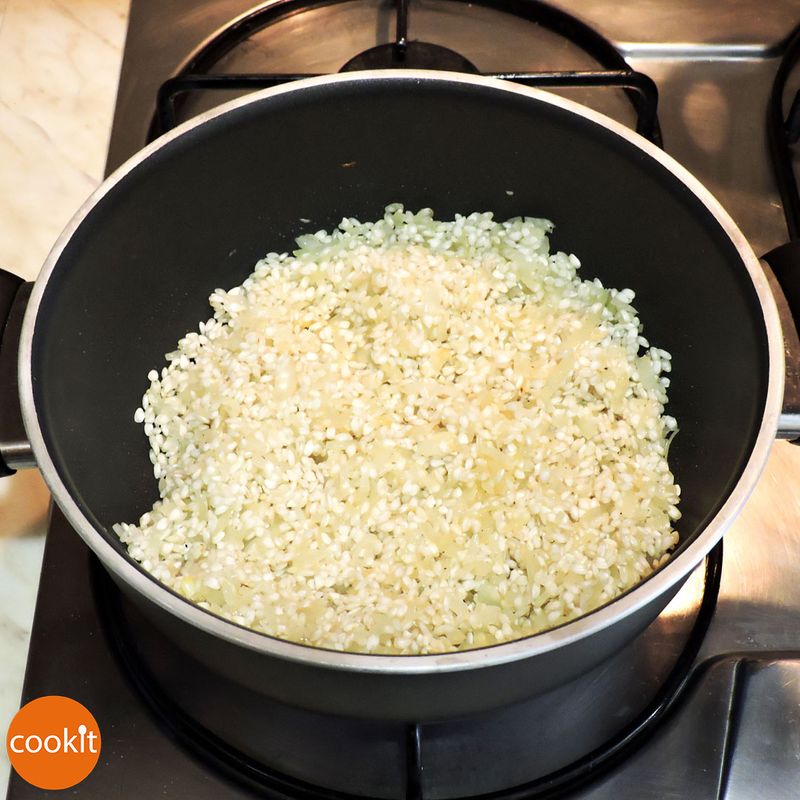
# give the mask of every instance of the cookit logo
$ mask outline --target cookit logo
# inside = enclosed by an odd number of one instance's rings
[[[53,695],[39,698],[28,703],[17,712],[9,728],[6,741],[8,756],[14,770],[27,782],[38,788],[55,790],[72,787],[87,777],[97,763],[101,747],[100,731],[95,719],[86,707],[71,698]]]

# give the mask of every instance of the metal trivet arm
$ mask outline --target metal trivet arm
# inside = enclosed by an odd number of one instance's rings
[[[401,56],[406,51],[408,44],[408,28],[409,0],[397,0],[396,5],[396,37],[394,45]]]

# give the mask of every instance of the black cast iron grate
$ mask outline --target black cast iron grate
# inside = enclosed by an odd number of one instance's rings
[[[788,39],[785,52],[775,76],[769,100],[767,112],[767,138],[773,171],[781,199],[790,240],[794,241],[800,239],[800,194],[793,164],[793,148],[800,140],[800,90],[797,91],[790,105],[788,113],[784,115],[783,99],[788,79],[800,59],[800,26],[797,26]]]
[[[658,92],[655,83],[645,74],[632,69],[614,45],[594,29],[575,17],[538,0],[476,0],[476,3],[532,21],[578,46],[602,67],[598,70],[543,72],[516,72],[482,73],[487,76],[516,82],[529,87],[620,89],[625,91],[636,113],[636,131],[662,147],[662,137],[657,116]],[[219,59],[253,34],[284,18],[303,10],[328,5],[341,0],[273,0],[233,21],[199,47],[158,91],[156,111],[149,133],[150,141],[176,125],[180,106],[188,93],[207,90],[253,90],[269,88],[305,78],[316,77],[316,73],[256,74],[214,74],[212,70]],[[441,46],[409,39],[409,0],[396,0],[396,31],[394,41],[360,53],[343,65],[342,70],[396,67],[445,69],[477,73],[477,69],[461,55]]]

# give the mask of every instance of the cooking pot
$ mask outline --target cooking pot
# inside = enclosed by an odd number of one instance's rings
[[[194,119],[145,148],[104,182],[71,221],[51,252],[35,284],[20,286],[6,274],[0,287],[5,372],[2,388],[5,471],[36,461],[60,508],[127,597],[193,658],[263,694],[319,711],[356,716],[422,721],[464,715],[507,704],[565,682],[611,656],[653,620],[731,524],[757,482],[776,435],[783,396],[784,364],[780,320],[762,268],[736,225],[703,186],[668,155],[609,118],[548,93],[463,74],[400,70],[364,72],[306,80],[249,95]],[[674,355],[669,411],[680,422],[669,460],[682,490],[680,545],[664,567],[621,597],[576,621],[522,640],[464,652],[422,656],[389,656],[336,652],[282,641],[219,618],[163,587],[130,558],[110,527],[117,521],[135,521],[158,498],[146,440],[133,417],[146,385],[146,375],[187,331],[209,316],[207,298],[213,289],[240,284],[266,252],[290,250],[298,233],[335,226],[344,215],[376,220],[389,202],[434,209],[437,218],[491,209],[499,220],[525,214],[554,220],[553,245],[581,257],[583,278],[599,277],[606,286],[633,288],[648,339]],[[12,430],[21,410],[25,433]]]

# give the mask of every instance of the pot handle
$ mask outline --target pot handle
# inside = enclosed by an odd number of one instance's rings
[[[33,284],[25,281],[17,276],[0,268],[0,477],[11,475],[19,468],[34,466],[32,451],[23,424],[18,387],[18,369],[17,364],[22,322]]]
[[[783,408],[779,420],[777,438],[789,440],[796,444],[800,444],[800,339],[797,334],[800,330],[800,240],[794,240],[775,248],[762,256],[762,261],[766,262],[779,290],[775,292],[779,307],[784,335],[785,359],[786,366]],[[786,303],[781,305],[779,291]]]

